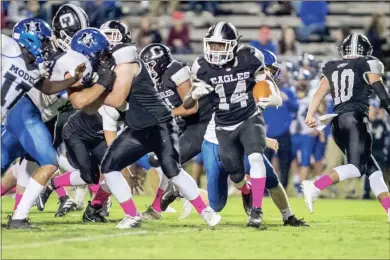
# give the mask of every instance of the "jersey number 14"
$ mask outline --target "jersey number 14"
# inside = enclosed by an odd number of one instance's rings
[[[334,87],[334,105],[337,105],[343,102],[347,101],[351,98],[353,94],[354,78],[354,73],[352,69],[346,69],[341,71],[334,71],[332,75],[332,80]],[[339,79],[340,75],[341,77],[339,82]],[[339,84],[340,81],[340,86]]]
[[[219,84],[215,86],[215,91],[218,95],[220,100],[219,105],[219,109],[222,110],[228,110],[230,109],[229,105],[231,104],[240,103],[241,107],[246,107],[247,105],[248,94],[246,92],[246,88],[247,88],[245,80],[242,80],[238,81],[233,94],[231,95],[230,100],[228,103],[226,95],[225,93],[223,84]]]

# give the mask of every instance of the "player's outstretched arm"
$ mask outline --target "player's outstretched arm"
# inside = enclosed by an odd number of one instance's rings
[[[132,84],[134,77],[139,73],[140,67],[138,63],[124,63],[116,66],[115,68],[116,78],[112,90],[106,97],[104,101],[104,104],[111,106],[115,108],[120,108],[127,98],[130,92]]]
[[[86,67],[85,63],[81,63],[75,70],[75,76],[70,76],[70,75],[63,80],[61,81],[50,81],[50,80],[46,78],[42,78],[35,86],[36,88],[45,94],[49,95],[58,93],[70,87],[80,80],[83,76],[84,70],[85,72]]]
[[[191,115],[197,113],[198,109],[198,105],[196,100],[195,103],[194,101],[195,105],[191,108],[190,109],[186,109],[183,104],[176,108],[172,109],[172,115],[176,117],[177,116],[186,117]],[[188,93],[190,93],[191,89],[191,82],[192,81],[188,80],[184,82],[179,86],[177,87],[177,91],[183,103]]]
[[[381,102],[382,107],[385,109],[388,114],[390,114],[390,97],[384,85],[381,77],[379,74],[369,73],[368,75],[367,73],[368,80],[372,87],[374,91],[380,100]]]
[[[322,101],[329,92],[330,90],[330,85],[328,80],[325,76],[321,79],[319,88],[318,88],[313,97],[309,107],[305,122],[308,126],[312,128],[316,127],[316,122],[314,116],[318,109]]]

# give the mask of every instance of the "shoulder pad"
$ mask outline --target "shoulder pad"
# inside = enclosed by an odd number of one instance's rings
[[[261,51],[254,47],[247,45],[242,45],[238,48],[237,53],[240,52],[247,53],[254,56],[255,57],[261,62],[264,63],[264,57]]]
[[[195,79],[198,79],[198,73],[200,68],[204,61],[204,57],[200,56],[198,57],[197,57],[195,61],[193,63],[191,67],[191,77]]]
[[[3,56],[6,56],[10,58],[17,57],[21,55],[21,49],[18,43],[12,38],[6,35],[2,34],[1,40],[2,46],[2,52],[1,52]]]
[[[75,51],[71,50],[68,50],[64,53],[59,54],[58,59],[54,58],[54,60],[52,66],[52,73],[51,80],[59,80],[57,81],[63,80],[66,73],[70,73],[72,77],[73,76],[78,65],[84,63],[86,64],[86,68],[83,75],[85,76],[88,74],[92,75],[92,67],[87,57]]]
[[[382,62],[378,59],[376,57],[370,56],[366,56],[366,61],[369,66],[369,71],[366,73],[369,73],[378,74],[382,76],[384,73],[384,66]]]
[[[175,82],[176,86],[180,86],[183,83],[191,78],[190,69],[188,66],[183,64],[176,61],[174,61],[174,64],[168,69],[172,69],[171,74],[172,72],[172,76],[170,77],[173,82]]]
[[[114,57],[116,65],[117,65],[125,63],[129,63],[133,62],[138,59],[138,56],[136,47],[134,45],[126,44],[117,44],[112,50],[112,56]]]

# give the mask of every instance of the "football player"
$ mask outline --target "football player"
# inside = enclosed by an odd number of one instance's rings
[[[61,142],[58,137],[55,131],[60,131],[62,123],[58,119],[55,125],[49,122],[54,121],[60,109],[62,109],[67,101],[66,90],[54,95],[46,95],[35,89],[33,89],[27,93],[28,97],[22,97],[23,104],[18,102],[17,106],[21,108],[17,111],[21,112],[26,107],[32,107],[36,109],[30,109],[32,114],[37,108],[41,115],[42,122],[38,121],[39,112],[34,114],[35,125],[40,126],[40,141],[44,140],[45,148],[40,147],[35,151],[31,151],[35,148],[30,148],[30,153],[35,154],[35,158],[39,156],[41,164],[44,157],[52,165],[57,165],[56,159],[57,155],[56,150]],[[74,5],[66,4],[60,7],[53,19],[53,31],[55,38],[56,45],[61,49],[54,48],[45,56],[52,61],[50,70],[52,70],[51,80],[60,80],[65,71],[74,71],[76,66],[88,60],[80,54],[75,54],[71,52],[65,53],[69,46],[65,44],[70,37],[79,29],[86,28],[89,24],[88,17],[82,9]],[[74,203],[67,194],[65,189],[56,190],[60,201],[61,202],[55,216],[62,216],[66,214],[70,208],[75,207]],[[46,202],[45,196],[39,196],[36,205],[39,210],[43,210]],[[25,163],[28,167],[31,174],[39,167],[34,163]],[[47,122],[54,127],[48,127],[48,132],[42,124]],[[12,129],[8,129],[5,136],[12,139],[9,135],[13,133]],[[28,172],[22,167],[18,167],[21,172],[19,176]],[[53,134],[57,138],[51,146]],[[16,153],[19,150],[13,146],[12,150]],[[13,113],[17,118],[22,115]],[[33,118],[29,114],[26,118]],[[28,143],[28,139],[23,141]],[[10,122],[8,125],[13,126]],[[30,160],[34,158],[28,157]],[[28,136],[33,138],[33,135]]]
[[[264,76],[264,58],[262,53],[256,49],[248,46],[239,46],[239,36],[237,30],[231,23],[223,22],[218,22],[209,29],[204,39],[204,57],[197,58],[193,64],[191,70],[193,81],[193,87],[191,92],[184,101],[185,108],[189,108],[195,105],[197,100],[203,96],[212,93],[217,103],[215,115],[216,133],[220,150],[220,157],[224,168],[229,174],[233,182],[242,187],[246,185],[244,164],[242,159],[246,153],[251,167],[250,172],[252,186],[252,209],[247,223],[248,227],[260,227],[262,220],[262,201],[266,179],[266,170],[263,157],[265,146],[265,131],[263,118],[253,97],[252,90],[257,81],[266,79],[272,81],[272,77]],[[277,92],[271,99],[277,101],[276,105],[281,105],[281,99]],[[265,103],[271,103],[270,99]]]
[[[201,150],[201,145],[205,131],[214,111],[214,106],[212,100],[208,97],[202,98],[197,105],[190,109],[185,109],[183,106],[184,97],[188,94],[191,88],[190,71],[189,67],[185,64],[174,59],[171,54],[169,48],[162,44],[150,44],[143,49],[140,53],[140,57],[145,63],[155,83],[156,83],[160,98],[164,100],[171,110],[172,116],[176,118],[179,126],[179,147],[181,163],[185,163],[198,154]],[[161,208],[160,206],[164,191],[168,188],[163,186],[158,189],[155,199],[152,204],[143,215],[143,218],[160,218],[160,212],[165,210],[170,202],[175,199],[170,192],[164,194],[165,200],[169,197],[170,201],[164,201]],[[163,180],[159,183],[164,186],[167,182]],[[162,175],[161,178],[166,178]]]
[[[42,121],[40,111],[29,96],[21,96],[33,86],[46,94],[52,94],[63,91],[81,79],[86,68],[84,62],[73,67],[73,74],[64,80],[63,75],[59,78],[46,79],[39,74],[37,69],[38,63],[42,63],[45,57],[49,58],[53,48],[51,40],[52,32],[49,26],[42,20],[31,18],[18,23],[14,28],[13,37],[16,41],[2,35],[3,54],[8,54],[3,63],[2,71],[3,75],[3,81],[2,92],[7,93],[3,97],[4,108],[3,112],[11,108],[8,115],[12,117],[8,120],[3,131],[2,146],[2,173],[8,168],[13,160],[27,153],[35,159],[41,166],[31,179],[25,191],[27,195],[22,198],[12,218],[9,219],[7,228],[17,228],[30,227],[30,223],[26,220],[29,210],[40,192],[50,176],[58,169],[54,149],[37,151],[36,146],[38,142],[52,149],[50,134]],[[21,78],[15,77],[14,72]],[[31,73],[35,75],[33,79]]]
[[[313,128],[317,126],[315,114],[325,96],[330,92],[334,102],[334,113],[338,115],[332,119],[332,132],[335,142],[346,155],[348,164],[336,167],[331,172],[315,181],[303,181],[302,185],[306,206],[311,214],[313,210],[313,203],[318,197],[321,191],[331,185],[352,178],[360,177],[365,174],[368,176],[371,188],[373,192],[380,202],[388,215],[388,219],[390,223],[390,194],[384,181],[382,172],[372,154],[372,138],[368,128],[368,120],[369,100],[372,90],[377,94],[385,110],[390,114],[390,97],[386,90],[381,77],[384,73],[384,66],[379,60],[371,56],[372,47],[367,37],[359,33],[352,33],[345,38],[339,48],[343,59],[327,62],[323,69],[323,77],[309,107],[305,121],[308,126]]]
[[[181,167],[179,159],[178,143],[176,130],[177,126],[174,122],[169,108],[159,96],[152,78],[144,64],[138,57],[135,47],[128,44],[119,43],[112,48],[111,57],[105,61],[108,66],[114,62],[116,77],[112,91],[102,95],[105,91],[105,86],[100,86],[96,84],[90,88],[81,90],[77,93],[89,102],[79,104],[77,100],[71,100],[74,105],[91,111],[96,110],[102,103],[119,109],[124,112],[125,122],[128,127],[113,142],[105,154],[101,166],[101,171],[108,186],[114,196],[120,204],[125,214],[124,220],[117,224],[117,228],[129,228],[141,226],[141,218],[133,202],[131,190],[120,171],[135,162],[147,153],[153,151],[159,159],[164,173],[179,189],[182,193],[197,209],[202,218],[211,226],[217,225],[220,221],[221,217],[205,204],[193,179]]]

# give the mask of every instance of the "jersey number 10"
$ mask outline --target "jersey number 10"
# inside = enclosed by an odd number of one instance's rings
[[[352,69],[346,69],[341,71],[334,71],[332,75],[332,80],[334,87],[334,105],[337,105],[343,102],[347,101],[351,98],[353,94],[354,78],[354,73]],[[339,84],[339,74],[341,74],[340,85]]]

